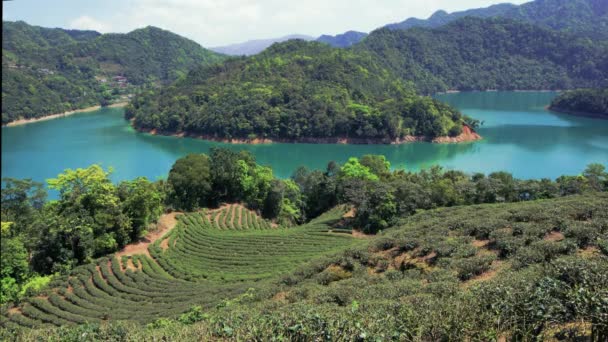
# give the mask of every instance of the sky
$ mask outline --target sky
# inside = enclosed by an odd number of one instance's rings
[[[316,37],[322,34],[336,34],[351,30],[367,32],[387,24],[402,21],[410,17],[426,18],[440,8],[449,12],[488,6],[503,2],[520,4],[530,0],[336,0],[127,0],[15,0],[3,2],[3,20],[15,21],[22,20],[33,25],[78,29],[92,29],[103,33],[114,32],[126,32],[150,25],[166,29],[191,39],[206,47],[220,46],[255,39],[275,38],[291,34],[304,34]]]

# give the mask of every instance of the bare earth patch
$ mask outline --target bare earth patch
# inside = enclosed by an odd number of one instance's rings
[[[547,241],[552,241],[556,242],[564,240],[565,237],[564,236],[561,232],[553,231],[552,231],[544,237],[544,240]]]
[[[148,234],[148,235],[138,242],[133,244],[128,245],[121,251],[115,254],[116,257],[119,258],[123,256],[130,256],[138,254],[144,254],[151,258],[151,256],[148,250],[149,245],[153,243],[157,240],[161,238],[176,226],[177,222],[176,216],[183,213],[177,212],[162,215],[157,224],[157,230]]]
[[[472,245],[475,247],[479,248],[483,248],[487,246],[490,242],[490,240],[478,240],[476,239],[472,241]]]
[[[476,283],[490,280],[494,278],[503,270],[508,266],[504,261],[496,260],[492,262],[489,270],[483,273],[472,278],[463,284],[465,287],[472,285]]]
[[[351,209],[342,216],[342,218],[354,218],[356,214],[356,210],[357,209],[353,208]]]
[[[8,312],[9,316],[11,314],[22,314],[21,308],[17,307],[11,307],[13,308],[9,308],[7,312]]]
[[[139,262],[137,267],[135,264],[134,264],[132,259],[131,258],[127,260],[127,269],[129,269],[133,271],[136,271],[142,269],[139,266]]]
[[[275,301],[286,301],[287,292],[283,292],[285,291],[281,292],[278,292],[278,293],[274,295],[272,299]]]
[[[356,229],[353,229],[352,232],[352,236],[355,238],[364,239],[368,239],[373,237],[373,235],[369,235],[362,232]]]

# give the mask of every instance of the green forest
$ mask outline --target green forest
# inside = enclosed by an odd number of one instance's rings
[[[385,28],[374,31],[360,43],[352,47],[356,51],[370,52],[376,60],[401,79],[414,82],[419,92],[430,94],[440,91],[453,90],[530,90],[569,89],[577,87],[598,87],[606,82],[608,67],[608,46],[605,41],[595,41],[541,28],[533,25],[505,19],[486,19],[467,17],[433,29],[414,28],[407,30],[393,30]]]
[[[375,142],[391,142],[410,135],[427,137],[454,136],[461,134],[463,123],[475,128],[477,123],[445,105],[417,95],[449,90],[476,90],[567,89],[575,87],[600,86],[606,80],[608,67],[608,45],[506,19],[464,18],[439,28],[401,30],[379,29],[350,49],[338,49],[312,42],[294,41],[276,44],[257,56],[229,60],[220,65],[195,69],[186,77],[169,86],[144,92],[132,101],[126,115],[138,129],[169,134],[180,133],[212,139],[269,139],[293,141],[308,141],[321,138],[335,138],[366,139]]]
[[[222,139],[240,138],[245,139],[265,138],[297,141],[306,138],[340,138],[371,139],[388,142],[410,135],[431,137],[460,135],[464,122],[474,125],[474,120],[463,117],[458,111],[433,99],[416,96],[412,86],[396,79],[368,54],[356,54],[352,51],[332,48],[320,43],[294,40],[273,46],[259,55],[248,58],[233,59],[221,65],[199,68],[191,72],[186,78],[160,90],[153,89],[135,98],[127,109],[127,119],[134,119],[134,126],[139,129],[174,133],[185,132],[189,134]]]
[[[174,81],[186,74],[192,67],[220,62],[224,57],[203,48],[196,43],[167,31],[152,27],[141,29],[125,34],[102,34],[92,31],[50,29],[29,25],[23,22],[3,22],[2,85],[2,125],[20,118],[34,118],[116,101],[124,101],[141,89],[153,87]]]
[[[29,180],[3,179],[2,202],[2,338],[76,340],[85,333],[90,339],[131,340],[160,338],[263,339],[281,335],[286,340],[335,339],[391,339],[426,340],[440,338],[482,339],[509,336],[514,339],[531,339],[551,336],[591,336],[598,341],[607,335],[605,293],[608,250],[607,209],[608,174],[602,164],[590,164],[581,175],[539,180],[520,180],[505,172],[471,174],[435,167],[417,172],[393,170],[384,156],[368,155],[340,164],[329,162],[326,170],[297,169],[289,179],[275,179],[271,168],[257,164],[252,154],[215,148],[208,154],[193,154],[175,161],[167,179],[153,182],[140,178],[115,184],[108,180],[111,172],[95,165],[85,169],[69,170],[46,182],[49,188],[59,193],[59,200],[47,201],[43,186]],[[162,213],[178,211],[177,227],[149,246],[146,254],[114,256],[114,252],[152,232]]]
[[[608,118],[608,88],[602,89],[581,89],[562,93],[551,102],[549,109],[556,111],[577,114],[581,114],[596,115],[601,117]]]

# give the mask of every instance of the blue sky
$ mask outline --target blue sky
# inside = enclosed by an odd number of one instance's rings
[[[127,32],[134,29],[151,25],[167,29],[196,41],[204,46],[219,46],[254,39],[277,37],[295,33],[315,36],[340,33],[352,29],[367,32],[388,23],[401,21],[409,17],[425,18],[441,8],[449,12],[485,6],[505,1],[495,0],[303,0],[298,1],[284,0],[105,0],[101,1],[87,0],[15,0],[3,3],[3,20],[23,20],[33,25],[80,29],[92,29],[102,32]],[[512,3],[521,4],[527,0],[513,0]]]

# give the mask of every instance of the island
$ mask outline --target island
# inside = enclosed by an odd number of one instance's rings
[[[454,142],[477,140],[482,138],[473,131],[478,125],[477,121],[464,115],[454,108],[431,97],[419,96],[414,86],[395,77],[368,54],[332,48],[322,43],[294,40],[272,46],[261,54],[252,57],[231,59],[220,65],[201,67],[192,71],[184,78],[169,86],[158,89],[150,89],[135,97],[127,107],[125,115],[137,130],[159,134],[198,137],[209,140],[238,143],[290,142],[321,143],[395,144],[417,141]]]
[[[581,89],[565,92],[561,94],[553,100],[548,109],[557,112],[585,116],[608,119],[608,88],[604,88],[602,89]]]

